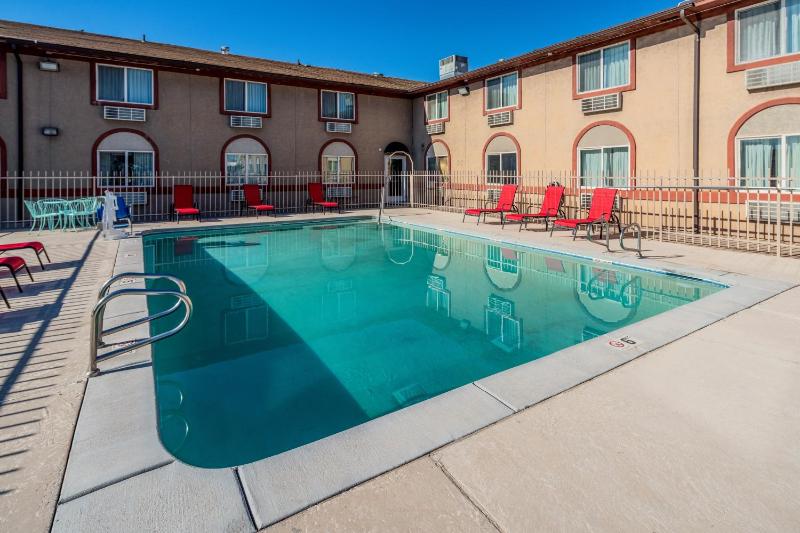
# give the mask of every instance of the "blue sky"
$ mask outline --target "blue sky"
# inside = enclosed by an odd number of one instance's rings
[[[611,10],[593,0],[479,2],[470,0],[435,2],[396,2],[340,0],[336,2],[321,2],[316,0],[219,2],[215,1],[176,2],[141,0],[134,2],[90,2],[77,0],[0,0],[0,18],[134,38],[146,35],[149,40],[213,50],[227,44],[233,53],[325,66],[425,80],[435,80],[438,76],[438,59],[454,53],[469,56],[471,69],[677,5],[678,0],[616,0]],[[441,6],[437,14],[425,6]]]

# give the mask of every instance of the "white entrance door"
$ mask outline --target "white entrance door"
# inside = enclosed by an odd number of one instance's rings
[[[400,204],[407,202],[408,185],[407,181],[408,179],[406,167],[407,162],[405,156],[401,155],[394,155],[387,161],[389,175],[389,179],[387,191],[387,203],[394,204]]]

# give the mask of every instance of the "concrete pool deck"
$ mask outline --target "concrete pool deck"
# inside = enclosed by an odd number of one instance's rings
[[[81,417],[93,423],[79,425],[54,527],[58,530],[149,529],[251,530],[276,520],[328,495],[324,487],[359,483],[357,472],[367,465],[374,476],[391,467],[415,458],[391,455],[406,431],[431,435],[420,458],[278,522],[276,529],[478,530],[483,529],[706,529],[713,526],[729,529],[795,529],[800,522],[800,510],[790,495],[800,487],[800,461],[792,452],[800,435],[797,344],[800,339],[800,289],[795,288],[731,316],[720,310],[731,303],[722,297],[708,318],[714,324],[655,350],[631,363],[546,400],[468,436],[462,436],[573,384],[552,383],[552,391],[519,373],[501,392],[495,376],[481,386],[496,393],[502,402],[470,385],[419,405],[417,410],[444,411],[456,424],[453,428],[423,427],[409,431],[411,410],[400,411],[372,433],[385,444],[354,454],[347,444],[328,449],[326,460],[318,468],[307,454],[233,470],[199,471],[176,462],[152,442],[154,423],[151,371],[143,355],[108,362],[128,369],[91,379]],[[698,268],[743,283],[754,303],[768,296],[739,274],[770,278],[760,289],[776,291],[800,281],[800,261],[645,241],[646,255],[659,255],[658,262],[681,270]],[[550,239],[535,231],[525,232],[480,225],[479,235],[629,263],[653,264],[624,253],[607,254],[597,245],[559,235]],[[409,222],[474,233],[474,224],[461,224],[458,215],[392,210],[389,215]],[[135,269],[135,259],[125,248],[135,241],[122,241],[116,271]],[[130,404],[147,407],[136,418],[120,416]],[[607,354],[612,367],[640,354]],[[77,345],[70,360],[85,361],[87,347]],[[69,444],[71,428],[62,435],[62,458]],[[122,442],[124,461],[113,460]],[[588,376],[566,376],[580,383]],[[700,309],[686,327],[704,314]]]

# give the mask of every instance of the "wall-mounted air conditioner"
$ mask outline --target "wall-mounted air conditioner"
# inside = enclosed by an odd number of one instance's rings
[[[346,186],[331,186],[327,187],[326,194],[327,198],[352,198],[352,187]]]
[[[104,119],[113,120],[143,122],[146,120],[146,109],[115,106],[103,106],[103,115]]]
[[[437,122],[439,123],[427,124],[426,127],[426,131],[428,135],[443,134],[444,132],[444,122]]]
[[[331,133],[352,133],[352,123],[332,122],[325,122],[325,128],[326,132]]]
[[[753,222],[776,223],[778,216],[778,202],[774,201],[756,201],[748,200],[746,203],[747,217],[749,221]],[[780,203],[780,219],[781,223],[791,223],[795,224],[800,223],[800,202],[787,202]]]
[[[581,99],[581,109],[584,114],[591,114],[612,111],[617,111],[622,109],[622,93],[613,93],[609,94]]]
[[[262,117],[232,115],[230,118],[230,126],[234,128],[248,128],[259,129],[263,127]]]
[[[746,71],[745,80],[747,90],[756,90],[787,85],[800,84],[800,61],[781,64],[771,66],[751,69]]]
[[[590,208],[593,195],[593,193],[581,193],[580,198],[580,205],[581,209],[587,210]],[[614,209],[618,211],[621,210],[622,202],[622,197],[618,194],[615,199]]]
[[[513,111],[509,110],[500,112],[487,115],[487,121],[489,126],[493,127],[512,124],[513,122]]]
[[[127,191],[123,192],[115,192],[114,194],[119,197],[123,198],[127,206],[147,205],[148,201],[148,193],[143,191]]]

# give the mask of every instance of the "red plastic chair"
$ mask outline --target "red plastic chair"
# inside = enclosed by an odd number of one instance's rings
[[[500,214],[501,224],[504,224],[504,214],[509,212],[516,211],[516,207],[514,201],[517,190],[517,185],[508,184],[510,185],[503,185],[496,207],[492,208],[472,209],[465,210],[462,222],[465,221],[466,216],[478,216],[478,225],[482,214],[484,217],[484,222],[488,213],[496,213]]]
[[[309,199],[306,203],[313,205],[315,209],[321,206],[324,214],[325,209],[338,209],[341,213],[341,209],[338,202],[326,201],[324,195],[323,187],[322,183],[316,182],[308,184]]]
[[[28,249],[30,249],[34,251],[42,269],[45,270],[45,267],[41,259],[40,254],[44,253],[44,254],[49,264],[51,261],[43,244],[38,241],[27,241],[29,242],[24,242],[5,244],[0,244],[0,254],[10,251]]]
[[[260,196],[260,187],[255,184],[247,184],[243,186],[243,190],[246,209],[250,209],[255,210],[257,218],[261,212],[271,211],[275,214],[273,205],[266,204],[262,203]]]
[[[620,222],[618,218],[614,213],[614,205],[618,190],[609,188],[598,188],[594,190],[588,215],[586,218],[563,219],[554,220],[551,230],[551,236],[556,227],[572,229],[573,237],[573,241],[576,237],[578,229],[582,226],[586,226],[588,231],[588,226],[595,224],[601,224],[601,237],[602,235],[602,226],[615,221],[621,232]]]
[[[8,269],[14,280],[19,291],[23,293],[23,290],[16,275],[17,272],[24,268],[32,281],[34,280],[30,271],[24,259],[17,256],[11,256],[9,257],[4,257],[0,258],[0,267]]]
[[[558,185],[549,185],[546,189],[543,201],[539,213],[512,213],[505,216],[505,221],[516,221],[520,223],[519,228],[520,232],[523,227],[523,222],[526,230],[529,220],[544,220],[545,228],[545,232],[548,228],[550,219],[560,216],[564,216],[562,208],[565,187]]]
[[[201,213],[193,199],[193,185],[175,185],[173,191],[173,212],[176,218],[176,221],[179,223],[181,215],[191,216],[195,216],[199,222],[201,219]]]

